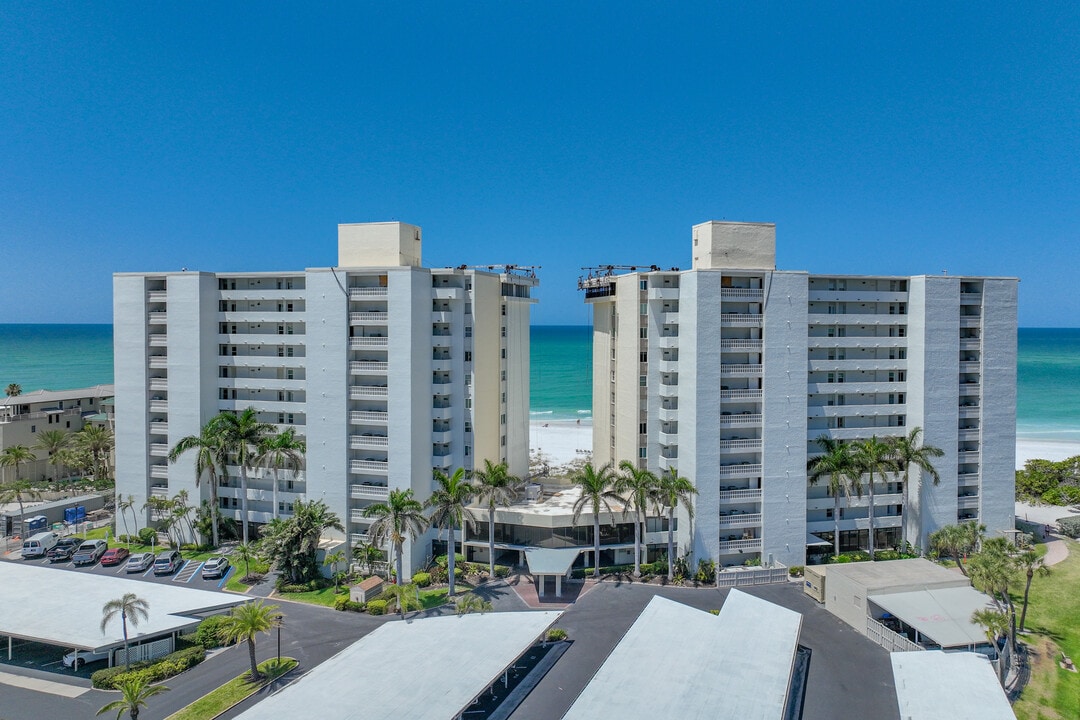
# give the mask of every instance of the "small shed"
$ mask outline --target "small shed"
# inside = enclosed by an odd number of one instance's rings
[[[376,598],[382,594],[384,590],[386,581],[376,575],[363,580],[360,584],[350,587],[350,598],[351,602],[366,603]]]

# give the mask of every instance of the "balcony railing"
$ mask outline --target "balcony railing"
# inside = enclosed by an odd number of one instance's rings
[[[384,448],[388,447],[388,437],[375,435],[353,435],[350,439],[350,449]]]
[[[388,337],[353,337],[349,338],[349,349],[370,348],[384,348],[388,347]]]
[[[350,496],[352,499],[369,500],[386,500],[389,496],[389,488],[384,486],[372,485],[352,484],[350,490]]]
[[[349,363],[350,373],[354,374],[371,373],[384,373],[388,371],[389,362],[369,361],[354,361]]]
[[[169,448],[167,443],[151,443],[149,455],[157,457],[167,457],[169,453]]]
[[[758,513],[734,512],[725,516],[722,512],[719,518],[719,527],[723,528],[730,527],[741,527],[760,526],[762,515]]]
[[[756,425],[762,423],[762,415],[755,413],[742,413],[740,414],[720,415],[720,426],[735,426]]]
[[[746,463],[742,464],[720,466],[718,474],[721,477],[734,477],[757,476],[761,474],[762,470],[762,464]]]
[[[762,365],[758,364],[721,364],[721,374],[728,376],[747,376],[760,375],[762,372]]]
[[[762,340],[758,339],[729,339],[722,340],[720,344],[721,350],[759,350],[762,346]]]
[[[150,355],[148,364],[150,368],[168,368],[168,358],[164,355]]]
[[[759,400],[762,396],[762,390],[758,389],[736,389],[732,390],[721,390],[720,397],[723,400]]]
[[[721,315],[721,326],[735,327],[760,326],[763,316],[759,314],[725,313]]]
[[[365,298],[383,298],[387,297],[388,291],[387,287],[350,287],[348,291],[350,299]]]
[[[718,441],[717,446],[720,451],[750,451],[759,450],[762,445],[762,439],[732,439],[730,440],[722,440]]]
[[[363,473],[367,472],[384,473],[388,471],[388,462],[377,460],[354,460],[350,462],[350,469],[352,472]]]
[[[763,290],[751,288],[721,288],[721,299],[759,299],[763,297]]]
[[[168,422],[151,422],[149,425],[149,433],[152,435],[168,435]]]
[[[167,291],[163,290],[154,290],[148,292],[148,302],[163,302],[167,301]]]
[[[741,489],[739,490],[721,490],[718,495],[720,501],[760,501],[762,496],[762,489]]]
[[[164,465],[154,465],[150,467],[150,476],[153,478],[168,478],[168,466]]]
[[[350,423],[355,424],[378,423],[386,423],[388,420],[388,413],[381,411],[351,411],[349,414]]]
[[[349,398],[353,400],[373,398],[376,399],[388,397],[388,388],[375,386],[354,386],[349,388]]]
[[[380,311],[365,311],[361,312],[350,312],[349,319],[351,324],[382,324],[388,322],[388,313]]]
[[[720,540],[719,547],[720,552],[747,552],[760,551],[762,546],[762,539],[744,539],[740,540]]]

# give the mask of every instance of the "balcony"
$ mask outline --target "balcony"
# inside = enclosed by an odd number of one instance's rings
[[[674,335],[661,335],[657,337],[657,347],[662,348],[677,348],[679,341],[678,334]]]
[[[762,471],[762,465],[758,463],[746,463],[727,465],[723,465],[719,468],[718,477],[753,477],[760,476]]]
[[[432,298],[436,300],[459,300],[463,298],[464,289],[456,287],[432,287]]]
[[[149,425],[149,433],[152,435],[163,435],[167,436],[168,432],[168,422],[151,422]]]
[[[167,443],[150,443],[149,455],[156,457],[167,457],[169,453],[169,448]]]
[[[678,445],[678,434],[675,432],[668,432],[661,430],[658,434],[658,441],[664,445]]]
[[[368,373],[381,374],[388,372],[389,362],[371,361],[353,361],[349,363],[350,373],[355,375]]]
[[[350,498],[361,500],[373,500],[382,501],[388,499],[389,495],[389,487],[377,485],[353,484],[350,487]],[[354,510],[350,514],[350,519],[354,522],[360,522],[364,521],[371,522],[372,518],[363,518],[362,511]],[[353,517],[353,514],[359,514],[359,517]]]
[[[432,435],[432,440],[433,444],[444,444],[452,442],[453,438],[453,433],[449,428],[444,430],[433,430]]]
[[[433,359],[432,364],[432,370],[435,372],[450,372],[453,368],[453,361],[447,357],[442,359]]]
[[[837,337],[819,336],[813,336],[808,338],[808,348],[838,348],[842,347],[875,348],[894,348],[907,346],[907,337],[850,336]]]
[[[432,468],[447,469],[452,466],[453,456],[452,452],[446,452],[444,453],[435,453],[432,457]]]
[[[982,294],[978,293],[960,292],[960,300],[961,304],[981,304],[982,300]]]
[[[739,528],[760,526],[762,515],[759,513],[746,513],[742,511],[731,511],[731,513],[726,515],[721,511],[719,519],[719,528]]]
[[[384,286],[379,286],[375,287],[349,287],[348,294],[350,299],[386,298],[388,294],[388,288]]]
[[[649,300],[677,300],[679,297],[679,287],[650,287],[647,292],[647,296]]]
[[[453,312],[449,310],[442,310],[438,311],[433,311],[431,317],[433,323],[447,324],[453,322]]]
[[[721,314],[721,325],[724,327],[758,327],[761,325],[763,316],[759,314],[727,313]]]
[[[151,411],[164,412],[168,411],[168,401],[161,399],[154,399],[156,400],[151,400],[149,406]]]
[[[721,298],[725,300],[759,300],[763,298],[763,290],[756,288],[721,288]]]
[[[148,361],[149,368],[168,368],[168,359],[166,355],[150,355]]]
[[[388,446],[388,436],[368,435],[364,435],[354,435],[350,437],[350,442],[349,447],[352,449],[386,449]]]
[[[721,390],[720,395],[721,400],[760,400],[762,396],[762,389],[735,389],[733,390]]]
[[[678,421],[678,408],[666,408],[662,407],[658,409],[658,418],[663,421]]]
[[[382,460],[369,459],[365,460],[354,460],[350,461],[350,471],[354,473],[376,473],[380,474],[388,472],[388,461]]]
[[[158,484],[150,486],[150,495],[153,497],[164,498],[168,498],[169,489],[167,484],[162,485]]]
[[[169,475],[169,469],[167,465],[151,465],[149,474],[151,478],[167,479]]]
[[[762,347],[762,340],[758,339],[729,339],[721,341],[720,346],[722,351],[738,351],[742,350],[751,351],[759,351]]]
[[[808,361],[808,371],[851,371],[906,370],[907,366],[906,359],[880,359],[869,358],[865,359],[812,359]]]
[[[155,333],[149,335],[149,345],[152,347],[165,347],[168,343],[168,336],[164,333]]]
[[[433,405],[431,416],[433,420],[449,420],[453,418],[453,408],[448,404],[444,406],[437,406]]]
[[[159,391],[163,391],[168,390],[168,382],[167,378],[152,378],[149,383],[150,390]]]
[[[983,369],[981,362],[976,360],[977,361],[961,361],[959,364],[959,368],[961,373],[979,372]]]
[[[974,316],[960,316],[960,328],[977,328],[981,326],[981,316],[976,315]]]
[[[717,447],[720,452],[742,452],[759,451],[762,446],[762,439],[732,439],[730,440],[721,440],[717,442]]]
[[[762,421],[762,415],[758,413],[751,413],[750,412],[735,414],[722,414],[720,418],[720,426],[736,426],[759,425]]]
[[[163,290],[152,290],[147,292],[147,297],[149,302],[167,302],[167,291]]]
[[[904,382],[890,382],[886,380],[858,382],[808,382],[807,388],[809,394],[826,394],[830,395],[839,393],[850,394],[885,393],[903,391],[906,386]]]
[[[154,324],[163,324],[167,322],[167,313],[159,311],[152,311],[148,313],[148,319],[149,323]]]
[[[718,493],[720,502],[760,502],[762,497],[762,493],[761,489],[741,489],[737,490],[722,490]]]
[[[719,544],[719,552],[725,553],[760,552],[762,547],[762,542],[760,538],[755,539],[729,540],[721,540]]]
[[[908,298],[907,292],[900,292],[856,289],[844,290],[832,290],[810,289],[808,293],[808,301],[815,302],[906,302]]]
[[[349,388],[349,400],[375,399],[384,399],[388,397],[388,388],[377,386],[354,386]]]
[[[659,385],[658,393],[660,397],[667,398],[673,398],[678,397],[678,384],[662,384]]]
[[[958,463],[974,463],[979,461],[980,453],[978,450],[970,450],[966,451],[958,451],[957,458]]]
[[[758,376],[762,374],[762,365],[758,364],[721,364],[721,375],[727,377],[754,376]]]
[[[388,348],[388,337],[351,337],[349,340],[349,349],[376,348]]]
[[[902,426],[871,426],[869,427],[835,428],[809,428],[807,436],[808,442],[813,442],[823,435],[835,440],[856,440],[867,439],[874,435],[881,439],[889,437],[899,437],[906,434],[907,428]]]
[[[855,416],[872,417],[906,413],[906,404],[877,404],[865,403],[863,404],[828,405],[812,405],[807,407],[807,417],[811,418],[828,417],[851,417]]]
[[[972,494],[970,495],[958,496],[958,509],[978,509],[979,505],[979,498],[978,494]]]
[[[357,325],[380,324],[386,324],[388,321],[388,313],[383,311],[364,311],[362,312],[353,312],[349,313],[349,318],[350,324]]]
[[[385,424],[388,420],[388,413],[383,411],[351,411],[349,414],[349,420],[351,424]]]
[[[961,337],[959,345],[961,350],[979,350],[981,347],[981,339],[977,337]]]
[[[981,384],[977,382],[962,382],[959,386],[960,395],[976,395],[980,393],[981,389]]]

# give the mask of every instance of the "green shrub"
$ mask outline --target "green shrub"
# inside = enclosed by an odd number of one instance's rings
[[[366,607],[364,603],[356,602],[350,600],[346,597],[336,599],[334,606],[336,610],[341,611],[363,612]]]
[[[758,558],[751,558],[744,561],[743,565],[747,567],[759,567],[763,564],[759,556]]]
[[[512,569],[508,566],[502,565],[495,565],[495,573],[496,577],[503,578],[507,577],[510,573]]]
[[[153,544],[156,538],[156,531],[152,528],[147,527],[140,530],[138,534],[138,539],[141,544],[148,545]]]
[[[1080,516],[1071,516],[1058,519],[1057,525],[1061,533],[1070,538],[1076,538],[1080,537]]]
[[[707,611],[712,615],[717,616],[718,616],[721,610],[717,609],[711,609]]]
[[[143,679],[149,682],[157,682],[179,674],[202,662],[205,658],[205,649],[201,647],[194,647],[172,653],[156,661],[145,661],[132,664],[131,669],[127,670],[122,666],[100,670],[92,674],[91,679],[94,688],[107,690],[116,689],[117,682],[129,678]]]
[[[698,568],[694,578],[697,582],[708,583],[716,582],[716,563],[712,560],[701,559],[698,563]]]
[[[446,553],[435,558],[435,564],[447,569],[449,560]],[[455,568],[460,567],[466,563],[466,559],[464,555],[459,553],[455,553]]]
[[[143,544],[141,538],[137,535],[121,534],[116,537],[116,541],[120,543],[127,544]]]
[[[367,612],[372,615],[384,615],[386,612],[388,601],[376,599],[367,603]]]
[[[446,583],[448,579],[448,573],[447,569],[434,563],[429,569],[428,572],[433,583],[439,584]]]
[[[464,569],[460,566],[455,565],[454,573],[455,579],[461,579],[464,577],[465,573]]]
[[[789,568],[789,577],[802,577],[804,573],[804,566],[793,566]]]
[[[211,649],[223,645],[221,630],[222,626],[228,622],[228,617],[224,615],[215,615],[206,618],[200,622],[195,634],[195,640],[202,647],[206,649]]]
[[[416,572],[412,578],[412,583],[422,588],[430,586],[432,583],[432,579],[431,574],[424,572]]]
[[[552,628],[547,631],[546,637],[548,642],[556,642],[564,640],[567,638],[567,633],[564,629],[558,628]]]

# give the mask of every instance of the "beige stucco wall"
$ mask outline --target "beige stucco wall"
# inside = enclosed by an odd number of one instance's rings
[[[693,244],[693,269],[723,268],[728,269],[775,269],[775,223],[749,223],[710,221],[693,226],[692,230]]]
[[[338,229],[338,267],[383,267],[406,266],[419,267],[421,263],[421,229],[416,226],[398,222],[339,224]]]

